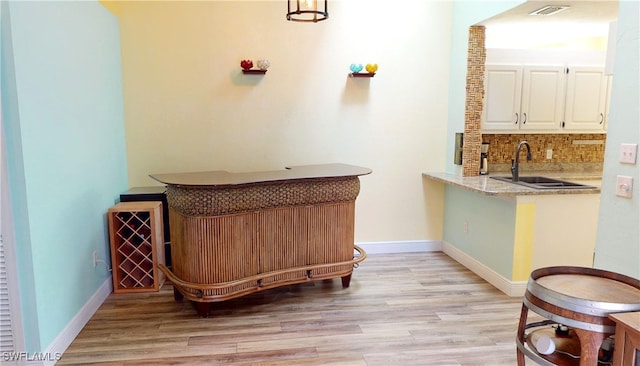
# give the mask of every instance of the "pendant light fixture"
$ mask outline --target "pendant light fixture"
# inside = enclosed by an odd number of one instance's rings
[[[329,15],[327,9],[327,0],[288,0],[288,5],[286,18],[290,21],[309,22],[318,22],[327,19]]]

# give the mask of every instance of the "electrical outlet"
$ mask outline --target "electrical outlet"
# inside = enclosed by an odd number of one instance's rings
[[[624,176],[618,175],[616,181],[616,196],[627,198],[632,198],[633,182],[633,177],[628,176]]]
[[[94,268],[97,267],[98,260],[97,253],[94,249],[93,254],[93,264]]]
[[[469,227],[468,221],[464,221],[463,229],[464,233],[468,233]]]
[[[546,152],[546,159],[552,159],[553,157],[553,150],[551,149],[547,149]]]

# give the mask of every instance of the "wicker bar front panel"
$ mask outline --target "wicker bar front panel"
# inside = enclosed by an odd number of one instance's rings
[[[268,288],[314,280],[350,276],[356,263],[365,259],[366,255],[359,247],[360,257],[354,258],[354,235],[355,199],[359,192],[359,179],[355,177],[299,180],[225,187],[191,187],[169,186],[167,192],[170,211],[172,258],[172,269],[161,267],[176,289],[189,300],[201,302],[223,301]]]
[[[257,212],[257,231],[256,235],[258,256],[260,260],[258,273],[267,273],[295,267],[305,264],[309,249],[306,244],[310,234],[308,230],[310,217],[307,206],[294,206],[292,207],[280,208]],[[304,270],[300,270],[273,276],[269,276],[262,279],[262,285],[269,285],[280,281],[303,280],[307,277]]]
[[[347,205],[343,204],[339,205],[322,205],[309,207],[311,220],[310,219],[309,251],[308,264],[339,263],[347,261],[353,258],[354,227],[355,215],[355,202],[352,202]],[[346,272],[351,273],[353,266],[345,265],[340,266],[333,266],[319,269],[313,274],[317,277],[330,276],[333,274]]]
[[[338,177],[335,178],[311,179],[290,181],[266,182],[223,187],[213,186],[186,186],[168,185],[167,190],[167,199],[170,207],[184,215],[193,216],[208,216],[230,214],[279,207],[341,202],[355,200],[359,192],[360,186],[358,177]]]

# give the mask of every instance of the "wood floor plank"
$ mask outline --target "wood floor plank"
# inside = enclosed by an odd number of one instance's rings
[[[276,350],[267,352],[235,353],[216,355],[195,356],[154,358],[143,360],[125,362],[124,366],[145,365],[156,365],[160,366],[173,365],[225,365],[229,364],[242,365],[268,365],[285,360],[294,360],[317,359],[317,354],[314,348],[294,348],[292,349]]]
[[[245,342],[262,341],[269,338],[275,338],[282,342],[289,344],[294,340],[298,340],[302,337],[309,337],[332,336],[344,334],[358,334],[363,332],[357,325],[338,325],[340,326],[320,327],[301,330],[281,331],[267,331],[244,333],[229,333],[206,336],[189,337],[188,346],[197,345],[203,345],[210,344],[214,345],[223,342],[235,342],[240,343]]]
[[[342,288],[340,280],[318,281],[268,290],[225,302],[213,304],[208,318],[200,318],[191,302],[174,302],[172,285],[166,283],[159,292],[134,294],[111,294],[65,352],[58,365],[101,365],[105,366],[178,365],[378,366],[411,365],[429,366],[514,365],[516,356],[515,337],[522,299],[508,297],[456,262],[442,253],[406,253],[402,254],[371,254],[354,272],[350,288]]]

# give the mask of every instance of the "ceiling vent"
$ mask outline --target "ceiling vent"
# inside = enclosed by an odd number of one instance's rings
[[[548,16],[556,14],[570,7],[568,6],[559,6],[549,5],[529,13],[529,15],[531,15],[538,16],[536,15]]]

